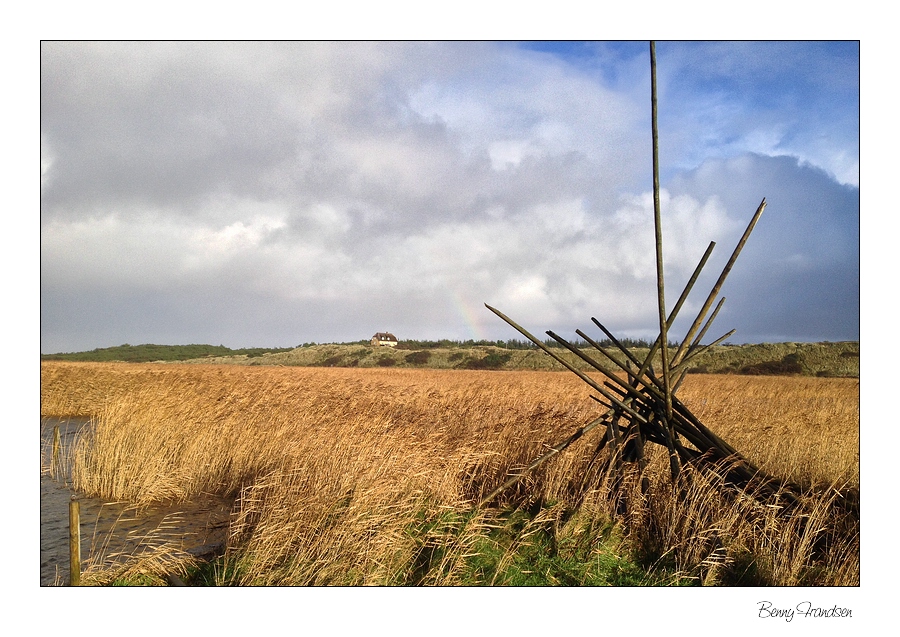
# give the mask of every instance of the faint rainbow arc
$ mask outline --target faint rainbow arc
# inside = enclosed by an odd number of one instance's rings
[[[483,307],[470,303],[458,290],[454,289],[451,292],[451,298],[454,308],[471,334],[473,340],[488,340],[487,334],[482,324],[481,315],[479,311]]]

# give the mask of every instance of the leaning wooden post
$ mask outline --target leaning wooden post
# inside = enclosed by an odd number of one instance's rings
[[[69,541],[70,563],[70,576],[69,580],[70,586],[80,586],[81,558],[80,523],[80,506],[76,496],[73,495],[69,504]]]
[[[685,348],[689,345],[718,294],[732,268],[766,206],[766,200],[764,197],[724,268],[691,327],[673,358],[673,365],[677,365],[685,355]]]
[[[667,320],[667,329],[672,327],[675,319],[707,261],[715,245],[715,241],[710,243],[707,249],[675,305]],[[650,349],[643,364],[639,366],[640,370],[637,374],[638,377],[642,377],[644,373],[649,369],[653,358],[660,345],[660,341],[658,337]],[[596,323],[596,319],[592,319]]]
[[[50,476],[55,479],[58,478],[60,471],[60,429],[58,425],[54,427],[53,434],[51,463]]]

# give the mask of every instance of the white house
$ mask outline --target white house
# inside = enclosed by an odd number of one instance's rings
[[[372,346],[381,346],[396,347],[398,343],[398,339],[392,333],[380,332],[374,335],[370,341]]]

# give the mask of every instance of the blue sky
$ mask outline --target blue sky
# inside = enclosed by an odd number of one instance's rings
[[[476,42],[123,43],[44,42],[41,51],[41,352],[75,351],[128,343],[208,343],[242,347],[359,340],[385,330],[409,339],[517,338],[517,334],[482,306],[489,302],[536,333],[590,331],[592,315],[622,336],[653,337],[656,323],[651,180],[649,49],[647,42]],[[661,177],[667,297],[671,306],[710,240],[718,247],[682,315],[696,312],[763,196],[769,205],[722,292],[728,299],[710,336],[737,329],[733,342],[859,340],[860,59],[858,42],[662,42],[657,43]]]

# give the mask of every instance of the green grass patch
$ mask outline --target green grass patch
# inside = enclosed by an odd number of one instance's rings
[[[532,510],[516,509],[496,512],[431,509],[420,511],[406,530],[406,537],[413,547],[405,566],[382,584],[397,586],[621,586],[694,585],[696,581],[679,578],[670,570],[657,567],[650,569],[640,561],[623,538],[617,524],[580,514],[569,515],[558,507],[545,507]],[[229,560],[223,557],[187,570],[182,579],[189,586],[231,586],[241,582],[241,561],[251,556],[240,557],[239,551]],[[131,578],[115,585],[147,586],[160,583]]]
[[[434,517],[422,515],[408,531],[417,542],[418,550],[409,570],[395,583],[403,585],[425,585],[435,583],[449,583],[465,586],[640,586],[693,584],[693,581],[681,580],[665,569],[647,570],[622,538],[618,527],[612,523],[579,515],[566,519],[566,513],[557,508],[551,507],[530,511],[519,509],[504,511],[489,519],[476,522],[476,514],[443,513]]]
[[[114,580],[110,585],[114,587],[141,587],[162,586],[167,585],[158,577],[139,573],[126,576]]]

